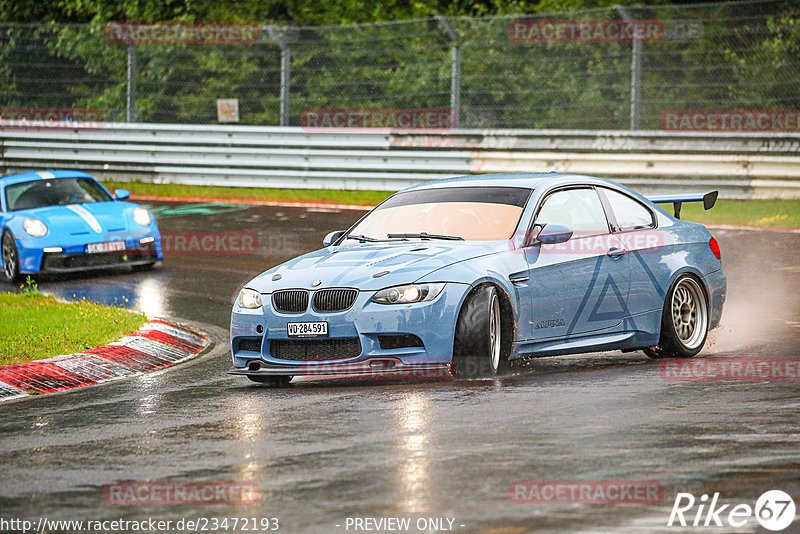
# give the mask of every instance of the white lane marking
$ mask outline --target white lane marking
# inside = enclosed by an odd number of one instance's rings
[[[96,233],[102,233],[102,228],[97,220],[87,209],[82,206],[78,205],[67,205],[66,208],[80,216]]]

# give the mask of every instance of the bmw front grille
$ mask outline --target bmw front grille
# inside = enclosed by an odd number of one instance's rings
[[[344,311],[353,306],[358,296],[358,290],[345,288],[343,289],[325,289],[317,291],[314,295],[312,302],[313,309],[317,312],[339,312]]]
[[[309,296],[308,291],[304,290],[284,290],[273,293],[272,298],[273,307],[278,311],[282,313],[301,313],[305,312],[308,306]]]
[[[314,293],[312,301],[312,307],[315,312],[322,313],[332,313],[345,311],[353,306],[358,296],[359,290],[350,288],[333,288],[319,290]],[[298,314],[306,311],[309,304],[309,291],[301,289],[276,291],[272,296],[273,308],[278,312]]]

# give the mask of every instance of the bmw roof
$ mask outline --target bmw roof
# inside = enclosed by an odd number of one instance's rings
[[[525,187],[533,189],[545,182],[552,182],[561,181],[565,182],[576,181],[581,181],[599,183],[608,181],[600,178],[583,175],[559,173],[554,172],[536,173],[501,173],[470,175],[447,178],[427,182],[408,187],[405,191],[451,186],[467,185],[481,187],[493,186],[498,187]]]
[[[75,170],[55,170],[53,171],[44,171],[24,173],[0,177],[0,186],[4,186],[22,182],[44,179],[64,178],[73,177],[81,177],[92,178],[92,176],[84,172]]]

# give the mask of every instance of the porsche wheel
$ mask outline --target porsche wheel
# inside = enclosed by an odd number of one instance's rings
[[[252,375],[246,375],[251,381],[270,386],[277,387],[284,387],[288,385],[292,380],[293,376],[280,375],[276,376]]]
[[[472,378],[489,377],[505,373],[508,368],[508,362],[503,350],[502,339],[502,317],[499,297],[495,288],[491,286],[482,286],[471,295],[463,306],[457,322],[454,343],[454,358],[455,376],[459,378]]]
[[[693,275],[683,275],[677,279],[668,292],[663,309],[661,328],[661,333],[658,346],[649,348],[644,351],[651,358],[658,359],[667,357],[672,358],[685,358],[695,356],[703,347],[706,339],[709,321],[707,300],[703,289],[700,283]]]
[[[20,266],[18,252],[15,241],[10,232],[7,231],[3,233],[2,240],[3,274],[3,279],[7,282],[13,283],[19,280],[20,276]]]

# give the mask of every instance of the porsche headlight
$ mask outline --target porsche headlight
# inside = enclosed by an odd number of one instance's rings
[[[381,304],[404,304],[409,303],[424,302],[432,300],[443,290],[445,283],[424,283],[422,284],[413,284],[391,287],[380,290],[373,296],[372,301]]]
[[[133,217],[136,223],[142,226],[148,226],[152,223],[152,218],[149,212],[145,209],[141,207],[136,207],[133,212]]]
[[[23,223],[23,227],[26,232],[30,235],[34,237],[42,237],[48,234],[48,229],[44,222],[38,219],[34,218],[26,218]]]
[[[262,302],[260,293],[254,290],[248,288],[244,288],[241,292],[239,296],[239,305],[244,308],[253,309],[262,307]]]

